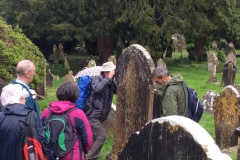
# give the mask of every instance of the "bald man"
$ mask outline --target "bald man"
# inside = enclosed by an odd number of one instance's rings
[[[29,84],[33,81],[33,78],[36,73],[36,70],[33,62],[29,60],[21,60],[17,65],[16,69],[16,73],[17,79],[13,81],[12,80],[12,84],[19,84],[28,91],[29,95],[29,96],[26,100],[26,105],[34,110],[39,116],[40,114],[39,110],[38,105],[31,95]]]

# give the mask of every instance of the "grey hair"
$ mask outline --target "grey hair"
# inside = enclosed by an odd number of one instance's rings
[[[33,69],[32,66],[34,66],[34,63],[32,61],[28,60],[24,60],[20,61],[17,65],[16,70],[16,74],[19,78],[20,77],[24,75],[24,72],[29,71]]]
[[[155,76],[158,78],[162,78],[163,75],[168,76],[169,76],[169,70],[168,72],[167,68],[161,66],[157,66],[153,71],[151,75],[152,79],[154,75]]]
[[[3,106],[4,107],[8,106],[8,105],[16,103],[20,103],[20,99],[23,98],[27,98],[29,95],[26,89],[24,88],[19,84],[10,84],[6,85],[2,90],[1,97],[1,102]]]

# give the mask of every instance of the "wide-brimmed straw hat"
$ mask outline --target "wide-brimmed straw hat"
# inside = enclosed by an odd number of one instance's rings
[[[103,64],[102,67],[103,67],[102,72],[112,71],[116,69],[116,66],[112,63],[114,62],[107,62]]]

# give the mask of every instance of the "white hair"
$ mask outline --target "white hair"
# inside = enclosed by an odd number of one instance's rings
[[[1,98],[1,102],[3,106],[4,107],[8,106],[8,105],[16,103],[20,103],[20,99],[23,98],[27,98],[29,95],[26,89],[24,88],[19,84],[9,84],[2,89]]]

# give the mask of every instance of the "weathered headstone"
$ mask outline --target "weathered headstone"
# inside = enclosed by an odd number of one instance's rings
[[[74,82],[75,84],[76,79],[74,78],[72,70],[71,71],[70,69],[68,74],[64,76],[64,82],[67,81]]]
[[[166,65],[166,63],[162,60],[164,59],[159,58],[159,60],[157,62],[157,66],[161,66],[162,67],[167,68]]]
[[[64,61],[64,49],[62,44],[60,42],[58,49],[59,47],[59,59],[60,61]]]
[[[116,123],[116,106],[113,104],[112,103],[111,109],[108,116],[107,120],[103,122],[103,125],[106,132],[107,136],[110,136],[115,135]]]
[[[180,116],[170,116],[166,117],[155,119],[151,121],[144,126],[139,131],[132,134],[128,140],[124,148],[119,152],[118,156],[118,160],[188,160],[186,159],[193,160],[232,160],[228,155],[222,154],[219,148],[214,141],[207,131],[198,124],[191,120],[187,118]]]
[[[224,52],[227,58],[228,54],[233,54],[236,58],[236,51],[234,47],[230,44],[231,45],[228,44],[225,48]]]
[[[92,67],[96,67],[96,64],[95,60],[91,59],[93,60],[89,60],[87,66],[88,68]]]
[[[171,58],[172,56],[173,50],[173,46],[171,45],[170,44],[167,48],[166,52],[166,56],[164,57],[168,57]]]
[[[108,62],[113,62],[115,66],[116,64],[116,59],[113,55],[108,57]]]
[[[218,82],[216,75],[216,66],[218,63],[218,59],[214,53],[211,53],[208,58],[208,71],[210,71],[212,73],[210,79],[209,77],[208,82]]]
[[[240,100],[240,96],[238,92],[234,87],[229,85],[225,87],[222,91],[219,96],[217,96],[213,103],[214,118],[215,130],[216,143],[221,149],[226,148],[228,148],[234,146],[238,144],[238,138],[234,133],[235,128],[239,127]]]
[[[57,65],[59,64],[59,60],[60,54],[58,49],[56,47],[56,50],[54,54],[54,64]]]
[[[207,92],[203,97],[202,96],[201,103],[204,107],[204,111],[209,113],[213,113],[213,102],[216,97],[219,96],[218,93],[217,93],[212,90],[211,91],[207,91]]]
[[[177,46],[177,48],[178,52],[182,52],[182,47],[179,43]]]
[[[122,148],[122,144],[124,144],[129,137],[131,133],[138,130],[147,122],[152,119],[153,93],[152,95],[153,89],[153,80],[149,79],[151,75],[151,71],[155,68],[155,66],[151,57],[147,50],[140,45],[134,44],[124,50],[118,60],[116,68],[116,72],[117,96],[117,104],[116,115],[117,119],[115,132],[114,143],[112,151],[112,155],[117,155]]]
[[[221,85],[225,87],[225,86],[230,85],[234,85],[235,83],[235,79],[237,71],[237,69],[233,62],[231,61],[230,61],[224,65],[224,68],[222,78]]]
[[[57,48],[56,44],[54,44],[53,47],[53,54],[55,54],[55,51],[56,53]]]
[[[51,87],[53,86],[53,77],[51,72],[49,68],[47,71],[46,82],[46,86]]]
[[[217,42],[218,41],[213,41],[212,44],[212,50],[217,50],[218,49]]]
[[[226,62],[224,63],[229,63],[227,62],[232,61],[236,67],[236,56],[233,54],[231,53],[227,55],[229,56],[226,57]]]
[[[64,56],[64,68],[68,70],[70,70],[70,68],[68,60],[67,61],[67,56]]]

